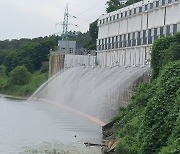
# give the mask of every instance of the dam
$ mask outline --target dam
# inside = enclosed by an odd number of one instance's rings
[[[39,88],[40,89],[31,97],[51,103],[55,105],[72,109],[76,111],[80,114],[85,113],[90,116],[89,119],[96,121],[98,124],[103,125],[111,121],[113,117],[117,114],[120,107],[125,107],[130,103],[130,99],[133,94],[133,89],[142,82],[148,82],[150,71],[151,48],[153,43],[158,39],[167,36],[174,35],[180,31],[180,9],[179,0],[144,0],[113,12],[100,16],[98,20],[98,27],[99,29],[97,41],[97,49],[96,54],[83,54],[80,50],[75,48],[76,42],[65,41],[65,40],[59,42],[59,51],[52,51],[50,57],[49,74],[50,80]]]

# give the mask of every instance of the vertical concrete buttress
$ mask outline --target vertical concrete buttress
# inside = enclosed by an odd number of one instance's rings
[[[51,77],[57,73],[61,71],[63,71],[64,67],[64,65],[65,55],[55,55],[51,54],[49,62],[49,79]]]

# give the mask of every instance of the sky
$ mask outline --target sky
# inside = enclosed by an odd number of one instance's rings
[[[69,22],[75,25],[78,25],[78,27],[69,24],[68,30],[85,32],[89,29],[89,24],[95,20],[101,15],[105,12],[106,5],[105,4],[107,0],[0,0],[0,40],[10,39],[30,38],[34,38],[42,36],[48,36],[54,34],[60,34],[62,31],[62,25],[56,25],[56,23],[63,22],[64,15],[64,11],[67,3],[68,5],[69,13],[73,16],[78,17],[76,18],[69,17]]]

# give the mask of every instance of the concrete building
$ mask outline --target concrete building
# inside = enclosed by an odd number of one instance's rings
[[[98,23],[99,30],[97,42],[97,63],[101,66],[112,66],[135,65],[143,65],[149,61],[150,57],[150,50],[153,42],[157,39],[165,36],[172,35],[180,31],[180,4],[179,0],[144,0],[134,4],[110,13],[103,15],[99,18]]]
[[[59,50],[61,53],[68,54],[80,55],[85,54],[83,53],[87,50],[84,49],[84,45],[82,43],[75,41],[61,40],[59,40],[58,43]]]

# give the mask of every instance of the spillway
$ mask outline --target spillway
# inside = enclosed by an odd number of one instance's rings
[[[55,105],[61,107],[74,111],[86,117],[91,120],[95,119],[98,124],[103,125],[111,121],[113,117],[117,114],[120,107],[125,107],[129,104],[129,99],[132,95],[132,90],[135,85],[142,81],[139,79],[146,74],[147,74],[149,70],[149,66],[135,66],[109,67],[88,67],[79,66],[75,67],[69,68],[62,72],[55,75],[51,78],[43,85],[31,96],[29,100],[37,99],[43,102],[47,102]]]

